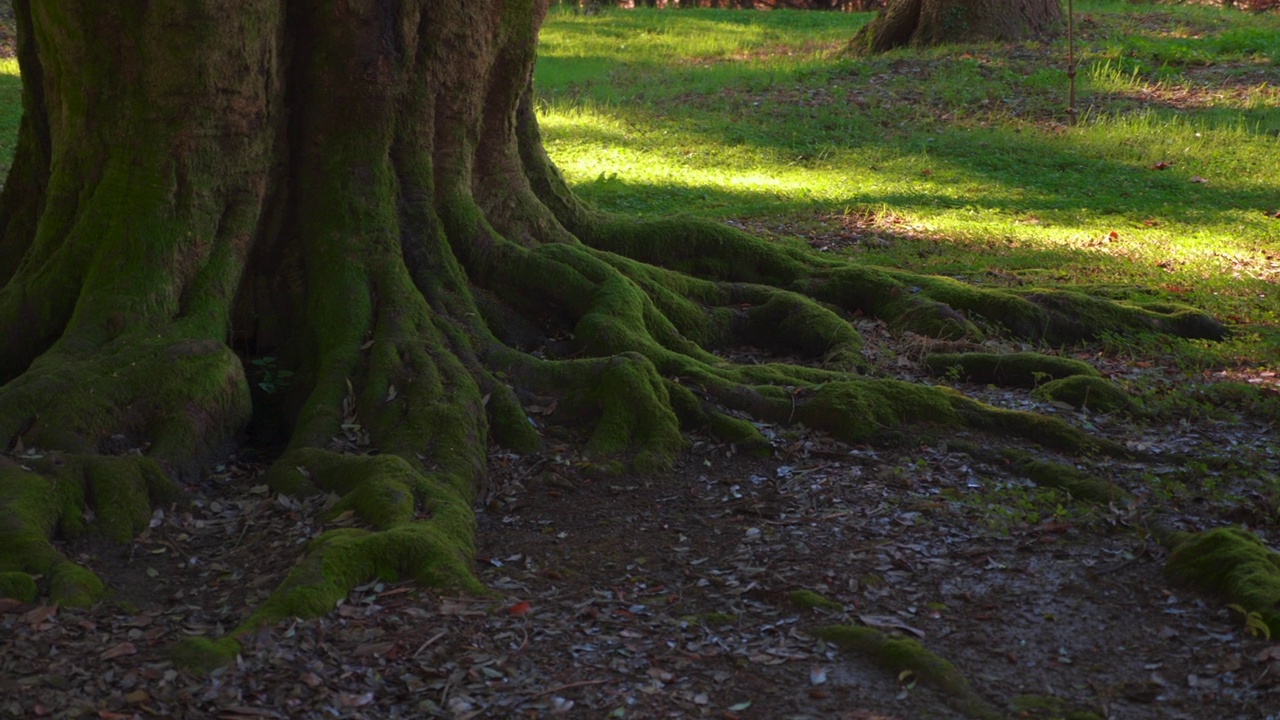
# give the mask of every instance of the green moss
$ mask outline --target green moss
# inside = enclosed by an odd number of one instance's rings
[[[69,607],[88,607],[105,595],[106,589],[101,580],[89,570],[64,560],[52,568],[49,574],[49,595],[50,601]]]
[[[1280,632],[1280,555],[1263,544],[1256,536],[1239,527],[1222,527],[1179,538],[1166,561],[1165,571],[1172,578],[1207,593],[1215,594],[1258,614],[1274,633]]]
[[[762,294],[764,302],[743,311],[739,331],[744,340],[755,346],[823,362],[824,366],[844,370],[853,370],[866,365],[861,353],[863,343],[862,338],[845,319],[805,296],[795,293],[771,292]]]
[[[603,411],[585,448],[590,452],[600,454],[620,453],[635,447],[634,465],[640,472],[656,472],[670,469],[676,455],[686,444],[679,432],[679,424],[671,406],[664,383],[651,363],[640,355],[628,354],[609,359],[600,369],[597,381],[590,395]]]
[[[1105,438],[1092,435],[1057,418],[1033,413],[995,408],[956,393],[952,398],[954,407],[964,423],[972,427],[992,430],[1025,438],[1063,452],[1081,454],[1099,452],[1119,457],[1126,457],[1131,454],[1123,445]]]
[[[772,453],[772,446],[770,442],[752,422],[726,414],[717,410],[709,403],[702,401],[691,391],[679,383],[668,381],[666,385],[672,408],[679,419],[683,429],[705,428],[717,437],[727,442],[733,443],[740,451],[752,455],[766,457]]]
[[[105,589],[101,581],[90,572],[67,561],[48,539],[58,532],[73,535],[81,531],[85,496],[82,483],[75,478],[65,479],[53,474],[45,475],[9,464],[7,460],[0,459],[0,571],[44,575],[47,579],[50,599],[61,604],[72,606],[88,606],[103,596]],[[44,463],[50,466],[62,462],[62,458],[47,458]]]
[[[1030,477],[1037,485],[1064,490],[1077,500],[1101,504],[1129,501],[1130,497],[1127,492],[1115,484],[1064,464],[1036,459],[1032,455],[1019,451],[1009,450],[1004,455],[1013,461],[1015,469],[1020,473]]]
[[[157,464],[148,458],[133,456],[129,457],[93,457],[81,459],[82,471],[87,485],[88,500],[98,513],[98,525],[106,536],[117,543],[124,543],[148,527],[154,506],[176,498],[178,494],[176,486],[164,476]]]
[[[311,543],[304,557],[267,601],[243,622],[233,634],[250,631],[288,617],[314,617],[328,612],[357,585],[372,578],[394,581],[412,579],[426,586],[450,590],[481,594],[486,591],[471,572],[471,537],[448,536],[442,528],[430,522],[411,522],[378,532],[347,528],[328,531]]]
[[[843,611],[843,605],[827,598],[818,593],[809,590],[801,589],[789,592],[787,596],[789,601],[798,608],[808,610],[819,608],[828,610]]]
[[[925,365],[934,376],[944,376],[958,372],[960,377],[973,382],[1005,386],[1032,387],[1048,381],[1077,376],[1099,377],[1099,372],[1085,362],[1030,352],[1023,352],[1003,355],[987,353],[944,353],[932,354],[925,359]]]
[[[862,442],[905,423],[920,422],[952,427],[960,423],[947,394],[939,389],[894,380],[851,380],[840,382],[829,382],[813,388],[812,393],[789,403],[781,403],[782,409],[807,426],[826,431],[845,441]]]
[[[1085,376],[1081,375],[1054,380],[1041,385],[1033,391],[1032,397],[1040,400],[1065,402],[1077,408],[1086,408],[1095,412],[1105,413],[1133,411],[1136,402],[1124,391],[1111,382],[1100,377]]]
[[[1084,710],[1069,710],[1067,702],[1063,699],[1055,696],[1045,695],[1020,695],[1013,698],[1010,702],[1010,709],[1020,717],[1044,718],[1046,720],[1101,720],[1101,716],[1093,712]]]
[[[506,385],[496,384],[488,397],[487,408],[490,433],[498,444],[524,454],[535,452],[542,447],[542,442],[536,429],[516,397],[515,393]]]
[[[419,464],[396,455],[352,456],[303,447],[284,454],[267,473],[267,482],[277,490],[338,493],[342,497],[330,513],[352,511],[375,531],[351,528],[328,531],[311,543],[302,559],[268,600],[240,625],[240,632],[290,616],[312,617],[328,612],[357,585],[373,578],[394,581],[409,578],[428,586],[472,592],[485,592],[470,570],[474,551],[474,517],[470,508],[470,493],[462,490],[457,482],[441,474],[425,473]]]
[[[38,590],[34,578],[28,573],[17,571],[0,572],[0,597],[11,598],[28,603],[34,602],[38,596]]]
[[[171,648],[169,652],[177,666],[198,673],[206,673],[229,664],[235,660],[241,649],[241,644],[229,636],[215,640],[204,637],[192,636],[182,639]]]
[[[952,664],[928,651],[914,640],[890,637],[875,629],[857,626],[837,625],[820,628],[813,634],[832,643],[844,650],[864,655],[887,671],[896,675],[906,671],[914,672],[923,683],[942,692],[950,704],[969,717],[984,720],[1001,718],[1002,714],[975,692],[966,679]]]

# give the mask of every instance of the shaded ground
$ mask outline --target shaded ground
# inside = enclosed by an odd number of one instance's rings
[[[1116,418],[1036,405],[1155,454],[1192,450],[1214,463],[1190,472],[1182,463],[1103,463],[1093,468],[1144,498],[1134,507],[1088,507],[954,448],[958,441],[984,445],[980,435],[896,448],[849,447],[797,428],[770,427],[776,452],[770,460],[736,457],[729,447],[698,440],[670,477],[599,477],[570,450],[551,448],[540,457],[493,454],[493,486],[479,509],[481,578],[496,594],[488,599],[443,597],[411,587],[379,584],[363,588],[328,617],[263,630],[235,666],[201,678],[173,668],[164,650],[185,634],[216,634],[233,625],[278,582],[302,544],[325,528],[310,519],[325,501],[269,496],[254,462],[233,462],[196,487],[194,508],[157,513],[151,530],[125,548],[88,543],[69,548],[70,555],[113,582],[116,601],[88,611],[0,604],[0,717],[486,717],[959,718],[944,695],[841,652],[809,635],[812,628],[837,622],[867,625],[914,638],[960,667],[980,694],[1015,717],[1050,718],[1078,709],[1123,718],[1280,718],[1280,645],[1247,634],[1244,619],[1221,602],[1173,588],[1161,577],[1162,553],[1143,530],[1155,507],[1165,521],[1192,529],[1243,520],[1264,538],[1277,533],[1277,458],[1269,424],[1246,417],[1216,420],[1195,410],[1146,429]],[[924,339],[909,335],[893,339],[871,322],[859,328],[878,350],[871,358],[885,374],[916,379]],[[1199,383],[1151,361],[1094,357],[1095,366],[1157,400],[1160,386]],[[1024,391],[964,387],[991,402],[1019,408],[1035,405]],[[790,595],[808,589],[831,601],[829,608],[802,608]],[[1242,370],[1237,378],[1265,386],[1275,380]]]

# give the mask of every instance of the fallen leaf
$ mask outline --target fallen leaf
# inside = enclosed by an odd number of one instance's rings
[[[373,692],[367,692],[358,695],[345,693],[339,694],[338,699],[340,705],[349,708],[362,707],[369,704],[373,701]]]
[[[354,657],[377,656],[385,656],[396,647],[396,641],[385,641],[377,643],[368,643],[357,646],[352,653]]]
[[[23,615],[23,620],[31,625],[38,625],[50,619],[56,614],[58,605],[43,605],[29,611]]]
[[[100,659],[107,660],[130,655],[137,654],[136,646],[131,642],[125,641],[114,646],[101,653]]]
[[[1190,179],[1190,183],[1206,183],[1209,181],[1201,176],[1193,175]]]
[[[915,635],[922,640],[925,636],[925,632],[905,624],[895,616],[885,615],[859,615],[858,618],[862,623],[871,627],[879,628],[900,630]]]

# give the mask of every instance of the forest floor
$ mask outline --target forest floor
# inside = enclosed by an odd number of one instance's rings
[[[259,483],[264,464],[243,456],[189,489],[193,503],[157,512],[150,529],[125,547],[86,541],[65,547],[69,556],[106,577],[115,591],[111,601],[87,610],[0,603],[0,717],[211,718],[577,717],[588,718],[962,718],[947,696],[911,674],[897,675],[813,637],[813,628],[837,623],[869,626],[910,638],[957,666],[980,695],[1013,718],[1061,718],[1080,710],[1117,718],[1278,718],[1280,714],[1280,645],[1255,635],[1224,601],[1182,590],[1162,577],[1163,551],[1144,528],[1151,517],[1189,530],[1242,521],[1263,539],[1280,537],[1274,421],[1280,407],[1227,417],[1192,406],[1155,424],[1036,403],[1025,391],[958,385],[993,404],[1047,412],[1152,454],[1194,453],[1207,464],[1098,462],[1089,469],[1122,485],[1138,499],[1128,506],[1089,506],[948,447],[948,440],[908,447],[872,448],[845,445],[800,428],[762,427],[775,442],[773,458],[746,458],[726,446],[698,438],[669,476],[599,477],[568,446],[525,457],[494,449],[491,489],[479,505],[479,572],[492,597],[453,597],[408,585],[370,584],[325,617],[285,623],[247,639],[237,664],[202,677],[175,668],[166,653],[184,635],[220,633],[233,626],[277,584],[304,543],[332,526],[313,519],[325,500],[276,496]],[[1132,387],[1173,388],[1186,396],[1222,376],[1184,376],[1157,358],[1088,357],[1105,374]],[[870,320],[858,328],[874,341],[882,374],[921,381],[921,337],[893,335]],[[1231,377],[1260,386],[1275,404],[1274,375]]]

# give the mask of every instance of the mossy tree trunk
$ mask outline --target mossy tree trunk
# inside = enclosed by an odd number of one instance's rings
[[[1223,332],[1212,320],[1186,309],[1128,307],[1069,293],[984,291],[947,279],[855,267],[797,246],[770,244],[715,223],[684,219],[641,222],[597,213],[576,200],[543,152],[529,91],[537,33],[548,0],[155,0],[145,3],[16,0],[25,110],[14,164],[0,201],[0,433],[10,459],[0,458],[0,590],[90,603],[105,591],[96,578],[58,553],[55,538],[85,530],[87,506],[106,535],[123,539],[146,526],[152,506],[175,496],[174,478],[194,473],[251,431],[284,447],[267,478],[280,492],[336,492],[362,524],[322,536],[272,597],[240,629],[287,615],[324,613],[354,585],[376,576],[478,589],[470,568],[474,524],[469,503],[483,479],[489,443],[536,452],[541,439],[521,406],[559,398],[555,422],[589,427],[582,442],[594,457],[648,471],[669,467],[687,429],[702,427],[752,450],[769,446],[747,418],[806,423],[848,440],[865,440],[905,423],[970,424],[1029,434],[1074,449],[1093,442],[1060,423],[993,410],[949,391],[858,377],[861,341],[847,319],[861,313],[930,335],[980,337],[979,325],[1058,344],[1105,331],[1149,330],[1212,338]],[[813,363],[735,366],[713,351],[746,343]]]
[[[850,41],[849,50],[855,54],[881,52],[902,46],[923,47],[952,42],[1005,41],[1026,38],[1056,27],[1061,18],[1060,0],[889,0],[884,9]]]

